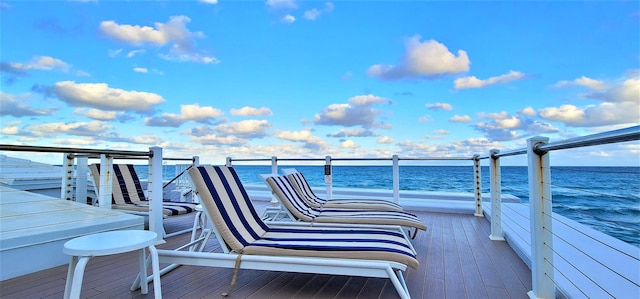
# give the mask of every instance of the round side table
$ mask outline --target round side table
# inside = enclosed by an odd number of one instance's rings
[[[79,237],[70,240],[65,243],[63,249],[63,253],[71,256],[65,288],[64,298],[79,298],[84,274],[84,270],[90,258],[96,256],[100,256],[123,253],[136,250],[140,251],[139,258],[140,274],[139,272],[141,293],[148,294],[148,286],[146,282],[147,273],[146,252],[146,248],[150,251],[152,266],[155,298],[162,298],[161,291],[158,256],[155,246],[157,235],[155,232],[142,230],[120,230],[93,234]],[[134,284],[132,290],[138,287]]]

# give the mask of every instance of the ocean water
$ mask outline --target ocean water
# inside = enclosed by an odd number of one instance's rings
[[[551,167],[553,211],[631,244],[640,247],[640,167]],[[400,190],[409,190],[473,192],[473,168],[469,166],[400,166]],[[378,189],[392,189],[392,168],[388,166],[333,166],[333,187],[339,187]],[[526,166],[502,166],[501,171],[503,193],[516,196],[523,202],[528,202],[528,172]],[[271,166],[252,166],[234,165],[243,184],[263,184],[258,175],[271,172]],[[324,186],[324,166],[281,166],[294,168],[303,173],[312,186]],[[482,192],[489,193],[489,167],[481,167]],[[166,165],[164,175],[166,181],[175,177],[175,167]],[[139,174],[146,174],[146,166],[141,166]]]

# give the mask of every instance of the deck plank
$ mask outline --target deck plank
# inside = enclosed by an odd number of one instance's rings
[[[490,226],[486,219],[469,215],[423,212],[414,212],[428,225],[428,231],[419,233],[413,243],[416,248],[420,265],[419,269],[409,269],[404,273],[412,298],[477,298],[478,294],[491,298],[526,298],[526,293],[531,287],[531,272],[505,242],[492,241],[488,239]],[[235,298],[398,298],[397,292],[391,283],[384,279],[309,274],[287,273],[241,269],[238,273],[238,281],[231,295]],[[149,294],[143,296],[139,290],[133,291],[129,289],[137,270],[137,253],[131,252],[112,256],[96,257],[89,262],[86,269],[81,298],[153,298],[153,284],[149,284]],[[182,266],[161,277],[163,298],[218,298],[222,292],[227,291],[234,270],[210,267]],[[0,282],[0,298],[62,298],[67,269],[65,265]],[[168,232],[192,226],[194,215],[183,215],[177,218],[171,217],[165,220]],[[190,236],[185,234],[166,239],[167,243],[157,248],[171,249],[187,242]],[[208,243],[207,250],[219,250],[215,239]]]

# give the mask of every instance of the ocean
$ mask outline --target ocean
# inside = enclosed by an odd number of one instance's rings
[[[636,246],[640,247],[640,167],[551,167],[553,211],[557,213]],[[473,192],[473,168],[469,166],[400,166],[400,190],[409,190]],[[392,166],[333,166],[333,187],[340,188],[392,189]],[[528,202],[527,166],[502,166],[501,171],[503,193],[516,196],[523,202]],[[258,175],[271,172],[271,166],[254,166],[234,165],[243,184],[264,184]],[[324,166],[281,166],[282,168],[293,167],[303,173],[312,186],[324,186]],[[489,193],[489,167],[481,167],[482,192]],[[168,181],[175,176],[175,166],[165,166],[164,177]],[[146,174],[146,166],[142,166],[138,174]]]

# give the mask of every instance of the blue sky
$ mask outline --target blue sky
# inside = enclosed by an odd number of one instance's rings
[[[111,149],[144,150],[151,146],[163,146],[165,156],[180,157],[198,155],[203,163],[224,164],[224,157],[389,157],[397,153],[400,157],[469,156],[488,153],[490,149],[510,150],[525,147],[527,138],[540,135],[558,140],[637,125],[640,121],[640,7],[637,1],[301,1],[288,0],[240,1],[0,1],[1,143]],[[640,147],[637,142],[583,149],[551,156],[554,165],[640,165]]]

